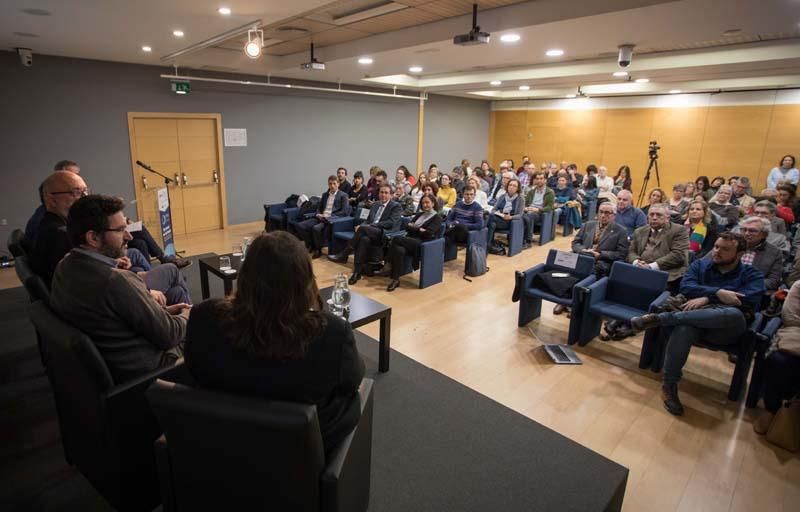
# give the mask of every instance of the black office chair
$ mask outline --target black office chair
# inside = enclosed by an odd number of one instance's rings
[[[159,426],[147,403],[144,392],[157,377],[177,378],[173,373],[182,371],[181,367],[160,369],[131,381],[119,384],[114,383],[108,368],[91,340],[83,333],[63,321],[40,300],[32,304],[30,312],[32,322],[43,345],[48,377],[54,393],[65,457],[68,463],[75,466],[113,507],[119,510],[151,510],[161,503],[152,445],[161,433]]]
[[[162,491],[164,511],[215,510],[338,511],[357,512],[366,511],[369,501],[372,431],[372,380],[363,379],[356,399],[361,403],[361,421],[329,458],[326,464],[315,405],[274,401],[208,390],[158,379],[146,393],[165,433],[154,444]]]
[[[19,229],[14,229],[10,234],[7,243],[8,248],[13,257],[16,258],[25,254],[24,242],[24,238],[25,234],[23,230]]]

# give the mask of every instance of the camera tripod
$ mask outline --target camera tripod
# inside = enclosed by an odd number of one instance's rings
[[[643,180],[641,189],[636,203],[637,207],[640,207],[647,193],[647,186],[651,175],[651,171],[654,167],[656,178],[657,186],[660,187],[660,178],[658,164],[658,155],[651,151],[650,156],[650,161]]]

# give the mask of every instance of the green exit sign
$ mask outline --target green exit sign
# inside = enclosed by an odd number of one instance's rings
[[[171,89],[174,93],[182,95],[189,94],[191,91],[191,83],[188,81],[182,81],[172,80],[171,83]]]

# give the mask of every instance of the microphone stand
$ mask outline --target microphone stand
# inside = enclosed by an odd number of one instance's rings
[[[173,233],[173,246],[175,250],[175,256],[179,255],[178,254],[177,246],[175,242],[174,226],[171,208],[172,204],[171,201],[169,185],[172,183],[177,183],[177,181],[157,171],[148,165],[138,160],[135,163],[149,172],[157,175],[163,178],[166,189],[169,206],[168,215],[169,213],[170,227]],[[162,244],[163,242],[163,232],[162,234]]]

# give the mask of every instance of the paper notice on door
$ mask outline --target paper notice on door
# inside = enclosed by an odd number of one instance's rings
[[[554,264],[566,268],[575,269],[577,265],[578,258],[578,254],[569,252],[557,251],[556,258],[555,256]]]
[[[247,147],[247,129],[240,129],[224,128],[224,145],[227,147]]]
[[[142,221],[138,221],[127,225],[127,226],[126,230],[130,233],[142,231]]]

